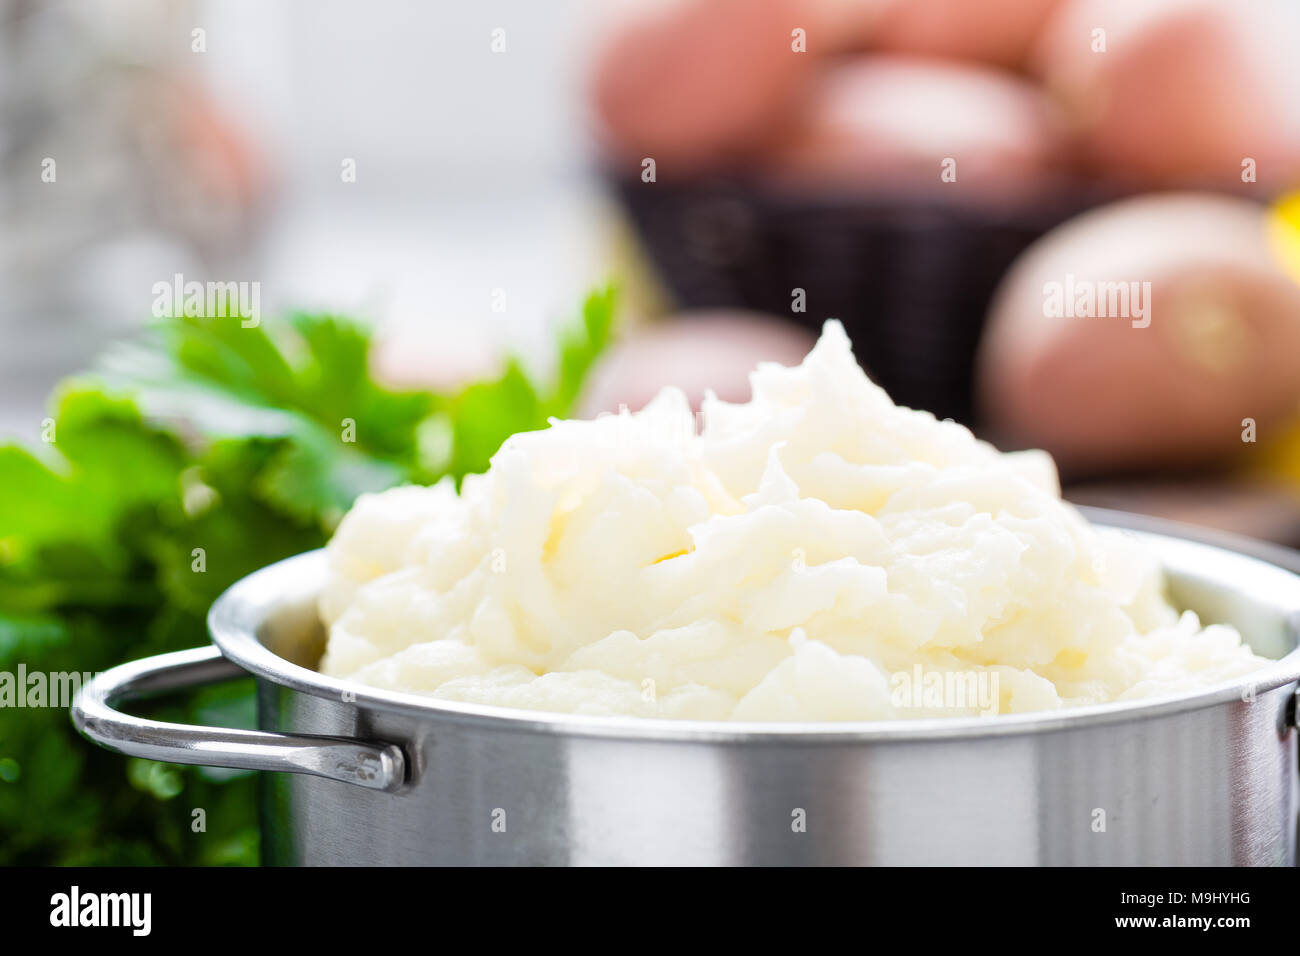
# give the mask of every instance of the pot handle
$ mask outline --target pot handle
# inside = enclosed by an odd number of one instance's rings
[[[340,737],[284,734],[259,731],[191,726],[143,719],[114,709],[117,702],[249,676],[246,671],[224,657],[216,646],[208,646],[164,654],[120,665],[96,676],[79,690],[71,706],[72,720],[79,732],[98,745],[123,754],[166,762],[243,769],[307,773],[380,791],[393,791],[402,785],[405,774],[405,760],[401,747]]]

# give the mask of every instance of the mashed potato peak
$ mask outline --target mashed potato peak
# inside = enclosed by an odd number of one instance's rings
[[[322,673],[436,698],[550,711],[705,719],[841,721],[1034,711],[1167,694],[1228,679],[1264,665],[1228,626],[1206,627],[1164,601],[1160,568],[1131,538],[1094,528],[1059,497],[1054,465],[1043,452],[1001,453],[957,425],[897,406],[860,371],[842,327],[832,320],[801,367],[760,366],[752,375],[753,399],[744,405],[706,399],[700,429],[682,393],[666,388],[643,412],[564,422],[507,440],[485,475],[468,477],[459,496],[450,482],[361,496],[328,547],[329,578],[320,606],[330,633]]]

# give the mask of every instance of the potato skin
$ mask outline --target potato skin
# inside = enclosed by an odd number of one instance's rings
[[[1268,243],[1267,210],[1246,200],[1185,192],[1129,199],[1086,213],[1045,236],[1019,259],[996,293],[977,359],[977,399],[982,423],[990,436],[1012,447],[1043,447],[1054,455],[1066,474],[1080,475],[1160,465],[1187,465],[1213,461],[1242,450],[1242,420],[1251,417],[1262,431],[1294,413],[1300,403],[1300,285],[1282,269]],[[1044,313],[1047,283],[1062,283],[1069,275],[1079,282],[1150,282],[1149,326],[1137,327],[1126,317],[1050,317]]]
[[[1300,67],[1293,48],[1300,33],[1300,8],[1286,0],[1254,0],[1247,4],[1216,0],[1072,0],[1049,21],[1031,57],[1035,72],[1067,110],[1084,164],[1095,173],[1142,186],[1210,186],[1242,190],[1242,163],[1248,157],[1256,161],[1257,191],[1277,192],[1300,181]],[[1098,31],[1104,31],[1105,52],[1094,51]]]
[[[785,136],[755,163],[766,179],[806,189],[921,193],[985,204],[1031,196],[1065,166],[1064,122],[1053,102],[1021,78],[989,68],[917,57],[880,55],[847,60],[826,70],[818,80],[799,119],[790,126]],[[955,180],[945,182],[940,176],[948,159],[955,163]]]
[[[785,365],[798,365],[815,342],[813,333],[781,318],[740,310],[692,310],[672,316],[634,333],[611,349],[598,363],[580,400],[578,417],[588,418],[625,407],[632,411],[639,410],[665,386],[677,386],[684,391],[697,410],[706,391],[711,389],[725,401],[741,402],[750,400],[748,375],[760,361],[775,361]]]
[[[658,177],[689,174],[730,162],[766,138],[795,101],[814,64],[818,34],[812,27],[815,19],[804,0],[696,0],[645,19],[633,20],[616,31],[599,56],[591,82],[593,108],[611,160],[637,175],[643,158],[655,158]],[[794,52],[792,31],[801,28],[808,32],[808,52]]]
[[[871,25],[869,36],[873,47],[888,52],[916,54],[980,62],[1014,68],[1025,62],[1041,30],[1064,0],[896,0],[885,4]]]

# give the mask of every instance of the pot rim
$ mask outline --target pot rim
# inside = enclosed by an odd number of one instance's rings
[[[357,682],[330,677],[282,658],[263,644],[257,634],[271,612],[289,596],[312,600],[326,569],[324,548],[278,561],[235,582],[214,602],[208,617],[209,632],[224,656],[255,676],[295,691],[355,704],[356,708],[490,726],[511,731],[659,741],[762,744],[871,742],[878,743],[966,739],[1061,731],[1131,720],[1156,718],[1248,699],[1300,679],[1300,643],[1271,665],[1225,683],[1175,695],[1065,709],[992,716],[829,722],[770,722],[675,719],[626,715],[604,716],[537,711],[435,699],[421,694],[381,689]],[[1300,574],[1300,555],[1281,547],[1230,534],[1106,509],[1082,508],[1092,522],[1131,532],[1154,543],[1158,550],[1185,550],[1211,567],[1228,572],[1247,592],[1259,594],[1276,587],[1280,593],[1272,602],[1290,619],[1291,629],[1300,636]]]

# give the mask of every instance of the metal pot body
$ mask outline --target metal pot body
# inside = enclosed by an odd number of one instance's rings
[[[325,638],[314,608],[325,570],[319,551],[276,564],[237,583],[214,607],[210,622],[217,645],[123,665],[91,681],[74,704],[74,720],[88,737],[109,748],[154,759],[291,772],[263,774],[263,844],[266,863],[307,865],[482,864],[510,865],[741,864],[1263,865],[1295,863],[1297,803],[1295,695],[1300,674],[1300,577],[1283,568],[1295,555],[1245,542],[1206,542],[1149,530],[1152,522],[1103,516],[1136,529],[1163,560],[1173,603],[1237,627],[1259,653],[1278,658],[1276,665],[1231,684],[1171,699],[1037,714],[860,724],[735,724],[542,714],[436,701],[324,677],[313,670]],[[259,731],[237,731],[163,724],[122,714],[115,701],[249,673],[259,678]]]
[[[877,742],[634,741],[500,728],[374,712],[262,682],[260,704],[264,729],[399,741],[413,762],[411,784],[395,793],[374,792],[313,775],[264,774],[264,859],[271,864],[492,864],[496,865],[753,864],[1257,865],[1294,863],[1296,804],[1295,736],[1288,719],[1293,689],[1286,685],[1255,698],[1162,717],[1083,728],[968,739]]]

